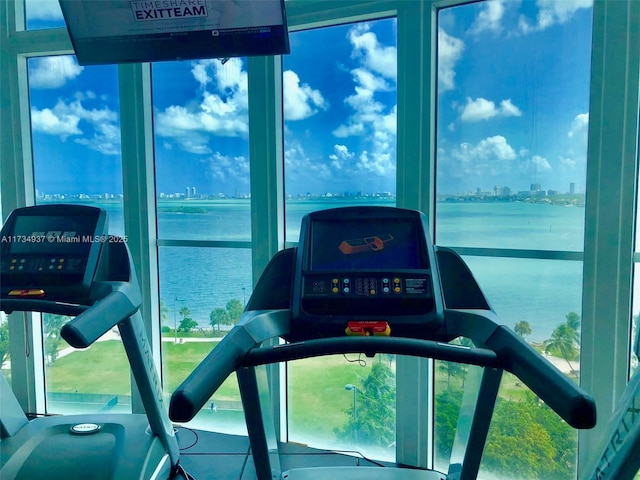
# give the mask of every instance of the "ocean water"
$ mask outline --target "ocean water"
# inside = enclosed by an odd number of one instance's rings
[[[574,251],[583,251],[584,208],[513,202],[509,203],[438,203],[436,218],[436,243],[444,246]],[[582,265],[580,261],[521,259],[469,256],[465,259],[503,323],[512,327],[520,320],[528,321],[533,331],[528,340],[541,341],[549,337],[554,328],[565,320],[568,312],[581,312]],[[182,318],[179,312],[184,307],[189,309],[191,317],[203,327],[209,326],[209,314],[216,307],[224,308],[228,300],[234,298],[246,302],[251,294],[251,252],[248,248],[159,247],[160,296],[165,306],[163,323],[172,327]],[[159,239],[250,241],[250,200],[226,200],[198,201],[159,201],[158,229]],[[301,217],[309,211],[358,204],[344,199],[289,201],[286,205],[286,241],[297,241]],[[123,226],[121,204],[109,205],[111,231],[121,233]],[[394,200],[381,198],[376,204],[392,206]]]

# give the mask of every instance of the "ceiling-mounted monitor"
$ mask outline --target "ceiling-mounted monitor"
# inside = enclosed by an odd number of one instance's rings
[[[196,59],[285,54],[289,53],[289,45],[284,0],[59,0],[79,65],[88,65]]]

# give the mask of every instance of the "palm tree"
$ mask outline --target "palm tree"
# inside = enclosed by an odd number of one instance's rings
[[[227,311],[222,308],[218,307],[210,312],[210,325],[217,328],[218,334],[220,331],[220,325],[223,324],[225,325],[229,323],[229,315]]]
[[[579,331],[580,323],[580,318],[578,314],[574,312],[570,312],[566,317],[566,321],[558,326],[552,333],[550,338],[544,342],[545,352],[549,353],[553,351],[559,352],[563,359],[567,362],[572,373],[577,377],[578,375],[572,365],[570,360],[576,356],[578,352],[580,341]]]
[[[514,328],[514,332],[524,339],[525,335],[530,335],[532,332],[530,325],[527,321],[520,321],[515,324]]]
[[[184,307],[184,306],[180,309],[179,314],[183,317],[183,321],[185,317],[190,317],[190,310],[188,307]]]

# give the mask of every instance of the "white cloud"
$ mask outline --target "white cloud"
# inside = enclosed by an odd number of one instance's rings
[[[349,30],[348,36],[354,49],[352,53],[352,56],[361,58],[364,66],[374,72],[395,82],[397,78],[397,49],[393,46],[385,46],[379,43],[375,34],[371,32],[369,24],[364,23],[357,25]]]
[[[349,151],[348,147],[344,145],[338,144],[334,144],[334,153],[328,156],[331,161],[332,167],[337,170],[342,170],[345,162],[348,162],[352,160],[354,156],[354,153]]]
[[[482,140],[476,144],[463,143],[447,151],[443,150],[438,153],[443,171],[454,177],[463,177],[471,175],[478,176],[488,175],[493,176],[504,175],[512,169],[518,156],[504,136],[496,135]]]
[[[307,155],[303,146],[298,140],[287,141],[287,143],[284,154],[285,169],[287,173],[287,178],[288,184],[295,185],[301,185],[309,192],[315,192],[319,186],[328,180],[333,180],[333,172],[335,167],[322,159],[312,158]]]
[[[234,183],[241,182],[246,183],[249,176],[249,162],[247,158],[243,156],[228,156],[216,151],[213,155],[204,161],[207,165],[207,174],[214,181],[222,183],[230,182]]]
[[[460,59],[464,48],[464,42],[456,37],[449,36],[442,28],[438,28],[438,91],[442,92],[453,89],[455,85],[455,66]]]
[[[528,33],[543,30],[555,24],[561,24],[567,22],[579,9],[586,8],[591,8],[594,0],[537,0],[536,4],[538,8],[538,12],[535,24],[531,24],[524,16],[521,16],[519,22],[519,28],[522,33]]]
[[[466,121],[477,121],[486,120],[495,117],[504,117],[521,116],[522,112],[508,99],[501,101],[499,107],[492,101],[480,97],[474,100],[467,96],[467,103],[461,109],[461,120]]]
[[[500,102],[500,114],[503,116],[521,116],[522,112],[516,106],[512,104],[511,99],[507,99]]]
[[[40,89],[53,89],[62,87],[67,81],[75,79],[83,71],[84,67],[78,65],[72,56],[65,55],[63,56],[54,56],[38,58],[33,59],[29,71],[29,83],[30,87]]]
[[[284,116],[287,121],[302,120],[307,118],[317,113],[319,109],[327,110],[328,104],[322,95],[320,91],[312,88],[307,84],[300,84],[300,80],[297,74],[290,70],[286,70],[283,75]]]
[[[193,76],[203,88],[213,80],[209,75],[207,71],[208,64],[203,61],[195,62],[192,68],[191,72]]]
[[[573,138],[577,138],[586,137],[588,129],[589,113],[583,113],[576,116],[573,121],[569,132],[568,133],[568,137]]]
[[[171,105],[156,114],[155,127],[157,134],[166,138],[173,138],[184,151],[205,156],[212,153],[209,142],[212,135],[224,137],[246,137],[248,133],[248,93],[247,75],[243,68],[242,59],[232,58],[224,64],[216,59],[193,62],[191,73],[202,88],[201,98],[197,101],[187,102],[183,105]]]
[[[60,99],[53,109],[46,108],[42,109],[32,108],[31,115],[32,129],[37,132],[41,132],[50,135],[58,136],[65,142],[70,135],[75,137],[74,142],[108,155],[120,155],[120,132],[117,113],[106,107],[102,108],[86,109],[81,99],[91,99],[96,97],[90,92],[85,94],[77,94],[78,99],[67,103]],[[85,123],[85,129],[80,128],[81,122]]]
[[[559,160],[560,164],[561,165],[567,167],[571,169],[575,168],[578,164],[578,163],[575,159],[570,157],[560,156]]]
[[[82,133],[78,126],[80,120],[77,116],[69,115],[62,115],[54,113],[51,109],[47,108],[40,110],[34,107],[31,111],[31,121],[33,130],[51,135],[55,135],[60,136],[62,140],[66,140],[71,135],[78,135]]]
[[[368,24],[361,24],[350,29],[348,36],[353,47],[352,57],[360,63],[351,72],[355,86],[353,94],[345,98],[344,103],[354,111],[346,121],[333,130],[333,135],[339,138],[360,137],[359,153],[334,148],[334,152],[330,157],[332,169],[340,170],[343,176],[355,176],[364,173],[375,175],[379,178],[392,176],[395,169],[395,142],[397,126],[397,108],[395,104],[390,108],[375,96],[380,92],[395,90],[397,52],[395,47],[382,46]]]
[[[483,7],[470,28],[469,32],[473,34],[478,34],[485,31],[490,31],[496,34],[502,32],[502,20],[505,8],[504,7],[503,0],[491,0],[483,2]]]
[[[537,173],[549,172],[553,170],[550,164],[547,159],[538,155],[533,155],[531,158],[531,163],[535,169]]]

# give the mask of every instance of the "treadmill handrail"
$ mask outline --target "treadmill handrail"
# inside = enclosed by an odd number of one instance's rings
[[[256,348],[265,340],[286,334],[289,324],[290,310],[244,312],[239,324],[234,327],[197,367],[172,395],[168,416],[175,421],[188,421],[193,418],[229,375],[241,367],[335,353],[355,352],[367,353],[388,352],[435,358],[479,365],[491,368],[501,368],[514,374],[521,380],[562,418],[574,428],[592,428],[596,421],[596,408],[593,398],[509,329],[494,322],[495,314],[489,311],[463,311],[445,310],[448,332],[457,331],[456,336],[464,336],[471,339],[481,348],[467,349],[431,341],[391,337],[344,337],[306,341],[263,349]]]
[[[495,352],[485,348],[476,348],[443,343],[427,340],[393,337],[357,336],[359,337],[339,337],[311,340],[265,347],[255,348],[248,352],[241,366],[255,366],[336,354],[351,353],[364,353],[368,358],[378,353],[397,354],[422,357],[492,368],[502,368],[501,363]]]
[[[60,334],[72,347],[79,348],[86,348],[96,341],[100,337],[120,322],[137,312],[139,305],[133,304],[129,296],[119,289],[113,291],[90,307],[62,326]]]
[[[597,419],[595,402],[593,398],[534,349],[529,344],[507,327],[496,323],[496,315],[492,311],[476,310],[456,310],[446,309],[445,318],[447,331],[454,336],[463,336],[469,338],[477,345],[488,348],[496,353],[504,369],[515,375],[521,380],[552,409],[572,427],[582,429],[594,428]]]
[[[172,395],[169,410],[169,416],[173,421],[186,422],[191,420],[226,379],[230,375],[239,368],[248,352],[265,340],[283,335],[289,330],[290,310],[268,310],[266,311],[251,311],[243,313],[238,324],[231,329],[220,342],[182,383]]]

